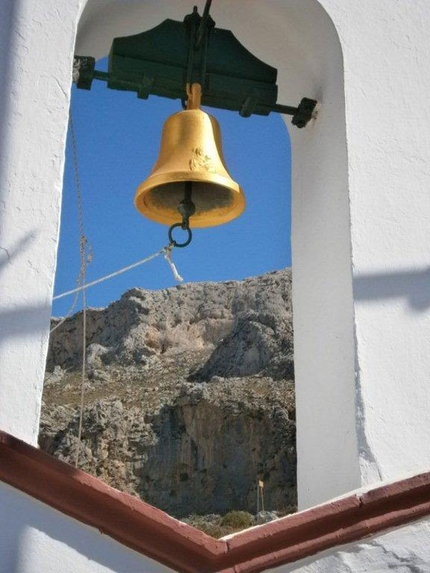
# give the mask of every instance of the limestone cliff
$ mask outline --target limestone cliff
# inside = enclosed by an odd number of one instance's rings
[[[282,510],[295,504],[295,441],[291,288],[291,273],[287,269],[238,282],[188,284],[161,291],[132,289],[105,309],[90,309],[87,314],[87,375],[80,467],[120,489],[141,497],[146,501],[178,517],[191,514],[220,513],[233,509],[255,512],[257,478],[265,481],[265,505],[267,509]],[[41,448],[71,463],[76,452],[82,353],[82,317],[80,313],[68,319],[52,333],[48,359],[40,439]]]

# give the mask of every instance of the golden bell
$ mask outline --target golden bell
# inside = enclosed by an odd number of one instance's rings
[[[164,125],[159,156],[149,177],[138,187],[135,198],[135,206],[143,215],[154,221],[169,225],[183,221],[178,208],[184,197],[186,183],[191,182],[191,199],[195,206],[195,212],[190,219],[190,227],[207,227],[223,224],[239,216],[245,208],[245,199],[242,189],[231,177],[225,166],[222,151],[220,127],[216,119],[199,109],[187,109],[168,118]]]

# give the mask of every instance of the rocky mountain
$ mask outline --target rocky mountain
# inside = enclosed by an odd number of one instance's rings
[[[82,438],[78,466],[121,490],[133,494],[179,518],[195,514],[222,514],[232,510],[256,511],[257,480],[263,480],[265,509],[290,512],[296,501],[293,342],[291,297],[291,273],[288,269],[241,281],[179,285],[167,290],[151,291],[135,288],[105,309],[88,309],[87,314],[87,355]],[[82,338],[82,313],[78,313],[61,324],[51,335],[43,403],[40,444],[45,451],[73,464],[76,455],[81,389]],[[52,319],[53,326],[59,325],[59,319]]]

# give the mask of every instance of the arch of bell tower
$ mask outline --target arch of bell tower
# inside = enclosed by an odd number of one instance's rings
[[[246,3],[246,18],[244,3],[218,0],[212,11],[218,27],[231,29],[242,44],[258,57],[278,69],[279,102],[299,102],[303,96],[317,99],[321,104],[318,120],[305,130],[289,129],[292,141],[293,191],[292,212],[293,290],[297,408],[299,504],[304,507],[360,486],[355,425],[354,350],[350,232],[342,52],[336,31],[329,17],[317,0],[283,1],[271,2],[269,6],[258,2]],[[102,9],[97,1],[89,0],[82,15],[78,32],[76,50],[79,55],[90,54],[98,58],[107,55],[113,37],[131,35],[153,27],[167,17],[180,20],[191,10],[187,1],[147,3],[104,1]],[[266,191],[270,199],[270,173]],[[342,415],[339,415],[338,403],[342,403]]]

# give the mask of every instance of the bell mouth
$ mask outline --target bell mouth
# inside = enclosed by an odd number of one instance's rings
[[[219,177],[220,182],[192,181],[192,201],[196,209],[195,213],[190,218],[190,228],[198,228],[221,225],[230,221],[239,216],[245,210],[245,197],[238,184],[236,189],[232,189],[232,180],[226,180],[225,185],[221,184],[223,177]],[[145,216],[154,221],[168,225],[181,222],[182,217],[178,209],[179,205],[184,198],[185,180],[154,185],[149,188],[141,189],[148,181],[138,188],[135,200],[136,208]]]

